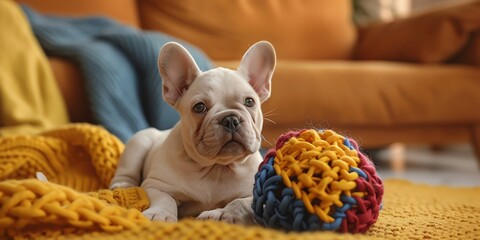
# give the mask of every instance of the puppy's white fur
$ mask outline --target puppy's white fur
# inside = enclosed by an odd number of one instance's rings
[[[253,219],[253,214],[250,206],[254,176],[262,159],[259,153],[263,120],[260,104],[270,97],[271,79],[276,63],[275,52],[271,44],[263,41],[255,44],[244,55],[237,71],[221,68],[201,72],[187,50],[177,43],[168,43],[161,49],[158,62],[160,74],[163,80],[163,97],[165,101],[175,107],[182,119],[170,130],[162,131],[151,128],[136,133],[127,144],[114,177],[111,183],[111,188],[140,186],[146,190],[151,203],[150,208],[144,211],[144,215],[154,220],[175,221],[182,216],[195,216],[199,219],[211,219],[250,224]]]

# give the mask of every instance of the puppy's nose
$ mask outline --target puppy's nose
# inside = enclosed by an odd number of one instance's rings
[[[226,117],[222,119],[221,123],[224,127],[227,132],[234,133],[238,129],[240,122],[237,116],[231,115],[230,116],[226,116]]]

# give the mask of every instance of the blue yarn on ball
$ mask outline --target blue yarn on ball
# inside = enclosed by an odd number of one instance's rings
[[[257,223],[266,226],[288,230],[300,231],[321,229],[333,231],[339,228],[342,220],[345,216],[345,211],[349,209],[351,206],[356,204],[356,200],[352,197],[342,196],[341,201],[345,203],[342,208],[338,208],[332,216],[336,219],[333,223],[322,223],[316,215],[309,214],[303,202],[295,197],[292,189],[286,187],[282,180],[281,176],[277,175],[273,167],[274,157],[271,157],[266,164],[261,167],[260,171],[256,173],[255,177],[256,181],[253,193],[254,199],[252,205]]]

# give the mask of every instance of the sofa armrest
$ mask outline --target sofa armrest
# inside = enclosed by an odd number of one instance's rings
[[[359,28],[359,36],[354,53],[354,58],[360,60],[382,60],[401,61],[423,63],[436,63],[449,62],[464,50],[465,47],[474,47],[469,45],[480,30],[480,0],[452,7],[439,9],[386,23],[379,23]]]
[[[62,58],[54,57],[49,57],[49,61],[60,90],[64,99],[68,112],[69,117],[71,122],[92,122],[92,118],[84,86],[83,77],[77,66],[72,62]]]

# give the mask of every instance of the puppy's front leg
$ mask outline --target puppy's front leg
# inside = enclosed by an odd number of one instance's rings
[[[253,200],[252,196],[244,198],[236,199],[226,205],[225,207],[203,212],[196,219],[205,220],[215,220],[238,224],[249,225],[254,224],[254,214],[251,205]]]
[[[170,222],[175,222],[178,220],[177,205],[175,199],[168,194],[153,188],[146,188],[145,191],[147,192],[150,202],[150,207],[143,212],[143,215],[149,219],[154,220]]]
[[[141,182],[143,164],[145,158],[155,141],[159,138],[160,134],[158,130],[151,128],[147,128],[149,129],[142,130],[133,135],[126,145],[124,150],[119,161],[117,169],[114,176],[111,181],[110,185],[110,189],[121,188],[126,188],[130,187],[139,186]]]

